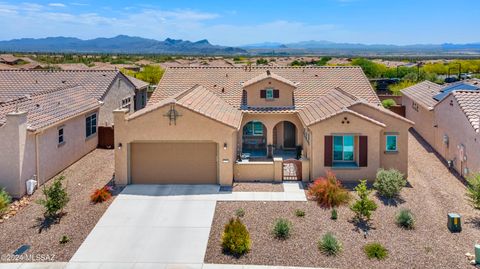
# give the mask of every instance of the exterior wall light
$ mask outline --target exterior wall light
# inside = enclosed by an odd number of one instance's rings
[[[227,148],[227,143],[226,144],[225,142],[223,147],[225,151]]]
[[[119,143],[118,145],[118,149],[121,150],[122,148],[122,143]]]

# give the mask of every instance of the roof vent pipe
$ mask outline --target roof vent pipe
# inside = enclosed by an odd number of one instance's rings
[[[270,76],[271,75],[270,70],[266,70],[267,75]]]

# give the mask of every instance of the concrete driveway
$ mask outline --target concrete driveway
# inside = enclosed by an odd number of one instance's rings
[[[69,262],[67,268],[154,268],[158,269],[177,268],[202,268],[212,222],[217,201],[306,201],[305,193],[298,182],[283,183],[284,192],[221,192],[218,185],[128,185],[111,205]]]
[[[175,185],[154,186],[146,185],[132,185],[127,187],[111,205],[70,261],[74,263],[153,263],[157,264],[157,268],[161,268],[161,264],[202,264],[207,246],[210,229],[215,209],[216,199],[207,197],[219,193],[219,187],[208,185],[203,186]]]

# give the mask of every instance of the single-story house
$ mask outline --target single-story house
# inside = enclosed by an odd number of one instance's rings
[[[137,95],[142,96],[146,95],[146,89],[137,90],[134,84],[128,78],[118,71],[30,71],[10,70],[0,72],[0,146],[2,154],[0,156],[0,188],[4,187],[14,197],[19,197],[25,194],[27,180],[36,178],[41,185],[86,154],[96,148],[99,143],[99,128],[113,125],[113,110],[121,108],[134,112],[133,102]],[[134,106],[138,109],[143,107],[140,101]],[[136,100],[142,100],[141,96]]]
[[[333,170],[342,181],[355,181],[361,179],[374,179],[378,168],[396,168],[406,175],[408,171],[408,129],[413,126],[412,122],[382,107],[367,78],[359,67],[180,67],[167,69],[145,109],[128,115],[126,110],[115,110],[115,179],[117,184],[138,184],[187,183],[231,185],[233,181],[252,181],[311,180],[323,175],[328,170]]]
[[[423,82],[402,90],[402,103],[406,108],[406,117],[416,123],[415,129],[433,148],[439,154],[447,161],[449,165],[461,175],[465,177],[470,173],[475,172],[480,172],[480,137],[479,132],[480,110],[480,80],[473,79],[443,86],[430,82]]]

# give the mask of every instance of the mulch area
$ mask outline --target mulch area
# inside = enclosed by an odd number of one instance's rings
[[[205,263],[248,264],[319,267],[354,268],[476,268],[469,264],[465,252],[474,253],[474,245],[480,237],[480,212],[473,209],[465,199],[465,187],[459,179],[452,175],[422,141],[410,136],[409,143],[409,186],[402,191],[400,199],[394,203],[388,203],[380,199],[374,194],[370,195],[378,205],[378,209],[373,213],[369,231],[366,240],[364,236],[363,227],[358,227],[352,220],[354,213],[347,207],[338,208],[338,221],[330,220],[331,211],[320,208],[314,201],[302,202],[218,202],[216,209],[205,259]],[[239,207],[245,209],[245,215],[242,219],[250,232],[251,240],[251,251],[238,259],[221,253],[221,237],[224,226]],[[332,232],[343,243],[343,251],[337,256],[333,257],[322,254],[317,247],[317,242],[327,232]],[[363,252],[363,245],[371,242],[381,242],[389,251],[389,257],[384,261],[369,260]],[[286,240],[276,240],[272,234],[273,223],[278,218],[287,218],[293,223],[293,231],[291,237]],[[409,208],[416,215],[416,226],[414,230],[405,230],[395,225],[395,214],[402,208]],[[462,215],[462,233],[450,233],[447,227],[447,213],[455,212]],[[303,209],[306,213],[306,217],[295,217],[295,209]]]
[[[251,182],[234,182],[233,185],[232,191],[235,192],[282,192],[284,191],[283,186],[283,184],[279,183],[271,183],[255,182],[249,183]]]
[[[94,205],[90,203],[90,196],[94,189],[100,188],[107,184],[112,178],[114,170],[114,151],[110,150],[96,149],[62,172],[65,177],[64,183],[66,183],[70,200],[65,209],[66,214],[61,218],[59,223],[48,226],[43,223],[43,207],[35,202],[43,196],[41,186],[28,200],[28,205],[21,209],[12,217],[0,224],[0,255],[10,255],[22,245],[26,244],[31,246],[25,255],[48,255],[54,259],[49,261],[68,261],[73,255],[96,224],[113,200]],[[65,235],[71,240],[65,244],[59,244],[60,239]],[[54,180],[50,180],[46,185],[52,184]],[[10,262],[7,260],[1,260],[0,262]],[[114,192],[118,194],[118,187]]]

